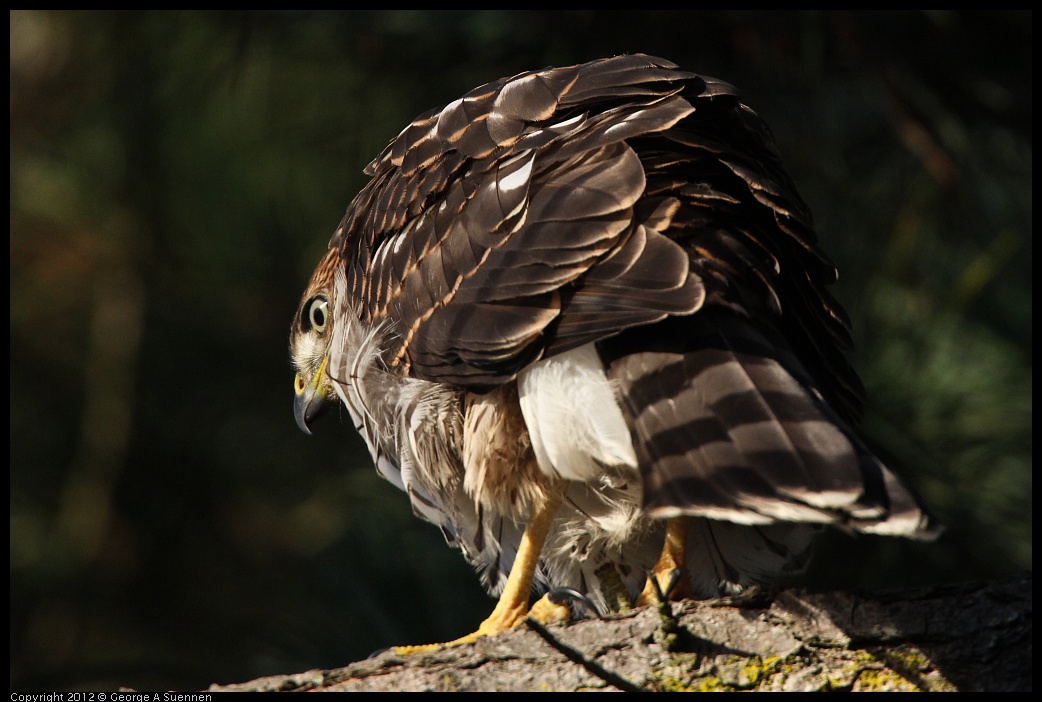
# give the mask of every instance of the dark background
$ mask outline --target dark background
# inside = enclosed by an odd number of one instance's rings
[[[644,13],[465,11],[130,13],[15,11],[11,25],[11,689],[187,689],[346,663],[387,645],[443,640],[471,631],[492,606],[469,569],[434,528],[411,516],[404,496],[377,477],[349,422],[327,417],[308,438],[294,424],[286,332],[305,282],[351,197],[363,185],[363,166],[414,116],[499,76],[626,52],[648,52],[738,85],[774,130],[783,156],[816,218],[820,236],[843,273],[836,292],[852,314],[858,346],[854,360],[871,394],[863,432],[884,458],[919,490],[949,529],[935,545],[835,534],[826,544],[807,582],[812,588],[874,588],[1008,576],[1031,568],[1031,345],[1032,15],[1028,12],[652,12]]]

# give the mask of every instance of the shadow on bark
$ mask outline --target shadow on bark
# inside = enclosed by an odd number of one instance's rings
[[[1030,691],[1032,662],[1031,575],[1015,579],[888,591],[866,595],[785,590],[774,593],[753,592],[736,599],[680,602],[658,609],[649,607],[607,620],[588,620],[561,627],[523,627],[501,636],[417,656],[402,657],[388,651],[342,668],[263,678],[242,684],[210,687],[210,691],[616,691]]]

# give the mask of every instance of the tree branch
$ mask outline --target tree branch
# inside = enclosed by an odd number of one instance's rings
[[[857,595],[838,592],[819,594],[790,590],[729,600],[687,601],[673,605],[677,628],[670,637],[660,635],[666,621],[653,606],[610,620],[591,620],[536,631],[522,626],[507,634],[421,655],[401,657],[390,651],[339,669],[265,678],[242,684],[210,687],[211,691],[301,691],[305,690],[394,691],[754,690],[759,691],[1030,691],[1032,670],[1031,575],[1007,581],[972,583]]]

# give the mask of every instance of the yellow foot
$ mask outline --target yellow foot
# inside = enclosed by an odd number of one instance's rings
[[[401,655],[408,655],[432,651],[448,646],[470,643],[483,636],[493,636],[504,632],[519,624],[529,613],[529,601],[534,575],[542,548],[554,516],[568,488],[567,481],[560,481],[549,490],[544,503],[534,508],[521,538],[515,558],[502,593],[492,613],[479,627],[477,631],[450,642],[416,646],[402,646],[394,647],[395,652]],[[541,616],[547,607],[537,603],[538,612],[535,616]]]
[[[544,595],[533,605],[526,617],[533,619],[542,624],[560,624],[569,622],[572,616],[572,612],[568,606],[562,603],[558,604],[551,601],[549,593]],[[514,626],[521,623],[519,620]]]
[[[682,599],[690,595],[690,581],[686,574],[685,554],[688,519],[684,517],[677,517],[668,520],[662,552],[658,561],[648,574],[648,578],[644,588],[635,601],[635,606],[639,607],[660,603],[659,592],[668,600]]]
[[[482,637],[498,635],[522,624],[526,618],[532,618],[542,624],[555,624],[568,622],[571,617],[571,611],[567,605],[553,603],[547,594],[529,608],[512,608],[503,612],[498,608],[480,625],[476,631],[449,642],[419,645],[399,646],[392,647],[397,655],[410,655],[435,651],[447,647],[471,643]]]
[[[644,589],[637,597],[634,602],[635,607],[642,607],[663,602],[683,599],[689,594],[684,586],[682,573],[678,568],[668,571],[656,573],[649,573]]]

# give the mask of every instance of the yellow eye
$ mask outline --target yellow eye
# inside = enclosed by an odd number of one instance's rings
[[[305,331],[312,329],[318,333],[324,333],[328,323],[328,301],[325,295],[319,294],[310,299],[305,305],[302,311],[302,315],[301,324]]]

